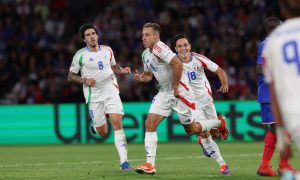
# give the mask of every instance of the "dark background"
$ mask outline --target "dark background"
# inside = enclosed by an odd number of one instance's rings
[[[262,1],[258,0],[172,0],[168,1],[158,0],[45,0],[0,0],[0,104],[27,104],[84,102],[81,85],[67,83],[67,76],[72,58],[76,51],[84,46],[78,32],[80,25],[89,22],[99,27],[100,44],[109,45],[113,49],[117,63],[123,66],[129,66],[133,69],[143,70],[141,55],[143,48],[141,38],[141,30],[144,23],[149,22],[155,22],[161,25],[162,29],[161,40],[170,46],[172,38],[179,33],[185,33],[191,37],[193,50],[206,56],[215,62],[227,72],[230,92],[224,95],[215,92],[213,97],[217,100],[233,100],[256,99],[257,81],[255,69],[258,44],[266,37],[263,27],[263,22],[267,17],[276,16],[281,18],[277,1],[271,0]],[[118,76],[118,81],[120,88],[120,94],[123,101],[150,101],[156,91],[156,81],[146,84],[138,84],[134,82],[132,75]],[[214,92],[219,86],[219,81],[217,76],[211,73],[207,73]]]

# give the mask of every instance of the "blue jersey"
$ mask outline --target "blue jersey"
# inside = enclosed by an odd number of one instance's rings
[[[267,84],[264,79],[264,76],[260,75],[259,74],[258,81],[258,102],[261,103],[270,103],[269,89]],[[264,46],[265,44],[267,39],[264,40],[264,41],[260,43],[258,50],[257,59],[257,64],[262,65],[264,62],[262,54],[263,52]]]

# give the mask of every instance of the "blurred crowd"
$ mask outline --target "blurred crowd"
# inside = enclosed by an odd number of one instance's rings
[[[279,9],[276,0],[211,0],[207,1],[191,0],[172,0],[168,1],[158,0],[36,0],[0,0],[0,98],[1,104],[32,103],[84,102],[81,85],[68,83],[67,76],[72,58],[76,51],[84,46],[78,32],[80,25],[84,23],[91,22],[99,28],[100,44],[108,45],[113,49],[116,60],[121,66],[128,66],[135,69],[143,70],[141,55],[143,48],[141,40],[141,28],[145,22],[155,22],[161,25],[162,29],[161,40],[171,46],[172,38],[179,33],[185,33],[191,37],[193,50],[208,57],[226,70],[229,82],[229,93],[224,95],[215,92],[220,84],[217,76],[212,73],[207,73],[213,89],[215,100],[233,100],[256,99],[257,85],[257,79],[255,69],[258,43],[265,38],[265,33],[262,25],[265,18],[272,16],[279,16]],[[120,88],[120,94],[123,101],[149,101],[156,92],[156,81],[146,84],[135,83],[131,74],[126,76],[118,76],[118,81]]]

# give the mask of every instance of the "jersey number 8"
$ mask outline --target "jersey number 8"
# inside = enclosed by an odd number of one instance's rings
[[[102,61],[99,61],[98,64],[99,69],[102,70],[103,70],[104,66]]]

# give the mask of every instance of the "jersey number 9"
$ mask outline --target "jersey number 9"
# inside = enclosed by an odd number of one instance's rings
[[[284,61],[288,64],[293,63],[295,63],[297,67],[298,73],[299,75],[300,73],[300,61],[299,56],[298,45],[296,41],[290,41],[286,43],[285,43],[282,48]]]

